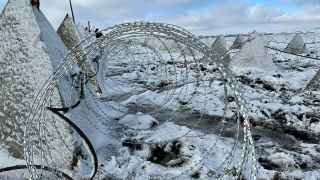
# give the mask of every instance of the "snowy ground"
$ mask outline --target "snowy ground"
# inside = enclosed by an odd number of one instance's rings
[[[108,100],[113,99],[128,109],[128,114],[119,119],[120,124],[129,127],[121,138],[124,146],[118,150],[121,156],[112,156],[111,161],[104,162],[104,169],[108,177],[116,179],[126,179],[130,178],[137,179],[169,179],[173,178],[184,179],[211,179],[216,177],[215,175],[221,173],[219,167],[235,143],[236,127],[232,119],[235,114],[231,111],[236,107],[230,98],[230,110],[226,113],[230,120],[222,126],[221,117],[223,116],[224,100],[222,81],[216,80],[209,85],[205,83],[198,86],[194,83],[187,84],[173,90],[153,90],[153,86],[161,84],[161,80],[156,73],[147,75],[134,71],[106,78],[102,101],[109,102]],[[313,116],[319,109],[318,104],[314,104],[315,99],[303,93],[303,89],[316,72],[320,65],[316,60],[304,59],[281,55],[270,54],[273,59],[275,68],[271,71],[257,68],[247,68],[233,67],[243,87],[243,95],[248,102],[254,124],[253,133],[255,139],[259,171],[258,175],[260,179],[318,179],[320,175],[319,168],[320,147],[318,143],[320,122]],[[112,74],[116,74],[126,62],[113,65],[108,71]],[[176,145],[181,148],[178,155],[169,155]],[[159,154],[164,153],[169,159],[162,157],[155,157],[154,150]],[[206,75],[214,77],[218,75],[209,69]],[[132,139],[136,142],[143,141],[144,145],[132,143]],[[234,158],[240,156],[236,150]],[[311,132],[312,137],[303,132]],[[245,172],[246,179],[251,178]],[[314,97],[319,97],[315,91]],[[231,164],[238,162],[237,158]],[[275,127],[276,122],[281,125]],[[217,136],[220,132],[222,136]]]
[[[106,72],[100,81],[102,93],[98,97],[91,86],[87,86],[85,90],[86,97],[79,106],[67,115],[77,123],[89,137],[97,151],[100,162],[100,171],[104,172],[99,178],[120,179],[215,179],[228,171],[228,175],[223,178],[228,179],[233,177],[233,168],[240,162],[241,139],[237,144],[237,125],[235,119],[235,113],[236,105],[231,93],[228,98],[229,106],[226,114],[227,120],[223,123],[224,107],[224,89],[222,81],[214,70],[215,66],[210,66],[202,72],[207,79],[213,78],[212,82],[207,81],[197,84],[196,72],[189,72],[188,83],[182,84],[177,88],[169,89],[171,85],[185,78],[184,71],[175,76],[161,74],[164,70],[173,69],[174,65],[152,67],[147,71],[130,67],[131,60],[113,59],[110,64],[105,64]],[[320,137],[319,104],[320,96],[319,92],[304,93],[303,89],[320,67],[320,62],[276,53],[268,52],[274,63],[274,70],[252,67],[242,68],[238,66],[231,67],[235,72],[242,86],[242,93],[248,104],[253,125],[253,133],[258,163],[258,179],[295,179],[318,180],[320,176]],[[0,151],[0,167],[22,163],[11,158],[8,152]],[[85,174],[91,173],[88,159],[78,164],[78,170]],[[225,170],[220,167],[227,157],[232,157],[229,169]],[[279,36],[269,38],[280,42],[284,41],[288,42],[290,38]],[[244,179],[250,179],[249,172],[244,172]],[[308,42],[312,42],[314,37],[306,37]],[[229,38],[227,43],[230,47],[233,39]],[[284,48],[281,44],[277,43],[278,48]]]

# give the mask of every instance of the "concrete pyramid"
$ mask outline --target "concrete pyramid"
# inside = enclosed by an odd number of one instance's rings
[[[66,47],[70,50],[81,42],[81,38],[78,30],[71,17],[67,14],[58,29],[57,32],[60,37],[64,43]]]
[[[211,49],[212,49],[214,53],[215,53],[220,57],[224,57],[223,62],[223,63],[228,64],[230,63],[231,59],[229,55],[226,55],[226,54],[228,51],[225,38],[223,36],[219,36],[212,45]]]
[[[0,142],[6,145],[13,141],[18,144],[23,144],[24,123],[28,116],[35,94],[52,74],[62,61],[66,51],[64,46],[61,40],[45,17],[36,5],[31,5],[31,0],[9,0],[6,5],[0,17],[0,35],[1,39],[0,44],[0,77],[1,81],[0,112]],[[61,96],[66,104],[71,81],[67,77],[59,83],[60,92]],[[57,92],[52,105],[60,105],[62,102]],[[47,119],[56,121],[56,117],[52,115],[48,115]],[[65,134],[66,139],[69,136]]]
[[[245,43],[245,38],[241,35],[237,35],[237,36],[230,49],[241,49]]]
[[[84,51],[84,47],[88,45],[96,40],[94,36],[85,31],[81,31],[82,27],[78,27],[73,21],[71,17],[67,14],[66,15],[64,19],[60,25],[57,31],[58,34],[67,48],[71,51],[73,48],[77,47],[77,50],[83,53]],[[87,72],[86,73],[90,74],[90,76],[94,76],[98,70],[98,66],[96,62],[91,62],[88,60],[98,59],[95,57],[99,56],[99,53],[95,52],[97,53],[91,53],[91,56],[84,55],[76,57],[79,61],[84,63],[84,67],[86,67],[86,68],[82,70]],[[73,73],[79,73],[79,71],[81,71],[79,67],[83,67],[83,66],[79,64],[79,66],[74,66],[73,69]],[[87,40],[83,42],[82,42],[85,38]],[[96,82],[92,83],[96,85]],[[89,37],[89,42],[88,40]]]
[[[235,68],[240,67],[246,68],[250,67],[262,69],[267,71],[276,69],[275,68],[275,66],[271,57],[267,54],[265,46],[267,45],[267,43],[263,35],[261,35],[256,33],[251,35],[250,39],[252,40],[248,42],[242,47],[242,48],[239,54],[235,56],[232,62],[232,63]]]
[[[308,84],[306,88],[306,90],[315,91],[320,91],[320,72],[319,70],[316,74]]]
[[[285,50],[286,51],[290,53],[297,54],[301,54],[306,52],[307,51],[306,48],[306,43],[305,45],[304,40],[300,34],[296,34],[293,38],[288,45]]]
[[[122,117],[127,110],[113,103],[105,103],[96,100],[97,96],[96,95],[97,91],[101,92],[101,90],[109,92],[111,90],[104,86],[105,80],[104,69],[99,67],[105,67],[106,61],[103,61],[101,55],[98,51],[86,56],[77,57],[84,60],[86,60],[84,66],[88,69],[80,69],[86,73],[96,73],[96,78],[92,78],[89,83],[85,83],[84,92],[85,96],[77,107],[68,113],[67,116],[75,122],[82,130],[87,135],[95,149],[99,159],[107,159],[112,154],[107,150],[119,148],[119,139],[114,135],[118,133],[110,128],[118,124],[111,119]],[[70,51],[72,49],[81,43],[79,50],[83,50],[82,48],[87,46],[82,43],[90,43],[95,41],[96,37],[86,31],[80,26],[76,26],[71,17],[66,15],[63,21],[60,25],[57,31],[59,35]],[[80,42],[84,39],[89,40],[88,42]],[[94,67],[90,69],[87,67]]]
[[[63,63],[64,59],[64,58],[67,54],[67,49],[64,44],[63,42],[54,29],[50,23],[44,15],[38,8],[34,7],[33,8],[33,12],[36,22],[37,20],[38,27],[40,30],[40,38],[42,42],[43,42],[45,46],[45,50],[44,52],[47,56],[53,68],[53,72],[55,72],[59,65]],[[60,94],[62,99],[62,102],[64,106],[69,106],[73,104],[75,100],[73,94],[72,80],[70,76],[70,74],[65,74],[63,78],[60,80],[58,85]]]

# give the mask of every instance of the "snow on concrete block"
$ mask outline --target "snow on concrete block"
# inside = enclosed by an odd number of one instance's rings
[[[40,30],[40,39],[45,48],[44,48],[43,52],[47,59],[48,58],[51,63],[53,68],[53,72],[55,72],[59,66],[59,65],[63,63],[67,54],[67,50],[63,42],[58,35],[50,23],[41,11],[33,6],[33,13],[38,25],[38,27]],[[64,106],[69,106],[73,105],[78,97],[78,95],[75,91],[72,86],[72,81],[71,74],[66,72],[64,76],[59,80],[58,85],[60,94],[62,98],[62,102]]]
[[[140,113],[134,114],[136,115],[130,114],[125,116],[121,119],[120,119],[119,123],[128,127],[128,128],[137,129],[149,129],[160,123],[155,119],[155,118],[149,115]]]
[[[4,143],[6,138],[14,135],[19,139],[15,139],[20,143],[23,143],[23,123],[27,118],[29,108],[33,101],[33,94],[36,93],[54,71],[47,55],[43,49],[44,45],[41,39],[41,32],[37,22],[34,16],[33,8],[30,3],[30,0],[10,0],[6,5],[0,17],[0,36],[2,40],[0,43],[0,59],[1,87],[0,107],[3,111],[4,117],[0,122],[2,124],[2,128],[0,131],[0,138]]]
[[[306,45],[304,42],[304,40],[300,34],[296,34],[293,38],[289,43],[285,50],[286,51],[290,53],[296,54],[300,54],[305,53],[307,52]]]

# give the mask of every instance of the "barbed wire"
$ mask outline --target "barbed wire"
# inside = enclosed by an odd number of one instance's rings
[[[208,95],[207,91],[210,87],[204,82],[208,82],[208,74],[203,69],[209,69],[210,65],[218,71],[211,76],[218,76],[234,97],[238,108],[237,112],[243,121],[237,120],[237,137],[240,133],[240,129],[242,126],[243,136],[243,143],[239,143],[238,137],[235,141],[235,145],[229,155],[235,156],[235,148],[242,146],[240,160],[236,169],[237,178],[241,176],[245,164],[248,160],[252,160],[252,166],[251,173],[252,179],[256,179],[256,162],[254,144],[251,132],[251,126],[249,120],[249,112],[247,107],[247,102],[243,98],[240,92],[241,87],[230,69],[222,62],[222,58],[214,52],[197,37],[183,28],[173,25],[160,23],[138,22],[121,24],[102,30],[103,36],[93,41],[91,37],[84,40],[70,51],[54,74],[45,83],[36,97],[33,104],[26,125],[25,136],[25,156],[31,179],[36,179],[40,177],[44,169],[35,168],[34,164],[40,164],[44,166],[64,171],[68,168],[61,165],[60,159],[56,159],[55,154],[59,154],[59,146],[55,147],[59,142],[68,143],[61,139],[61,129],[57,129],[56,123],[46,121],[46,117],[51,113],[46,108],[52,107],[51,103],[53,95],[60,80],[66,74],[70,74],[74,65],[79,65],[84,74],[88,74],[93,68],[88,66],[92,65],[92,58],[99,56],[99,66],[96,74],[101,73],[101,80],[86,81],[85,86],[91,89],[98,89],[102,87],[105,79],[109,78],[117,78],[121,77],[123,84],[130,84],[134,86],[138,89],[143,88],[149,91],[155,91],[163,88],[163,86],[169,88],[161,92],[161,100],[156,108],[146,112],[154,115],[160,114],[164,109],[169,109],[175,98],[184,97],[185,92],[191,91],[188,86],[180,85],[189,82],[193,82],[191,90],[196,90],[204,87],[204,98]],[[127,71],[120,72],[117,76],[111,77],[105,74],[106,71],[110,70],[112,63],[119,63],[120,56],[123,56],[122,63],[126,64],[125,69],[131,71],[137,75],[136,79],[122,78]],[[111,120],[114,116],[105,112],[102,108],[98,110],[100,111],[95,113],[104,117],[96,120],[107,122]],[[206,99],[201,109],[198,122],[200,122],[207,110]],[[127,106],[118,102],[119,107],[113,107],[117,111],[122,113]],[[231,163],[229,159],[221,164],[227,169],[230,169]],[[101,98],[101,94],[96,92],[94,104],[106,97]],[[177,116],[174,110],[172,110],[169,121],[174,120]],[[94,169],[89,178],[94,178],[98,164],[93,165]],[[133,94],[128,94],[132,97],[134,95],[138,97],[146,91],[138,91]],[[140,81],[140,85],[133,85],[138,80]],[[50,143],[50,139],[55,139],[55,143]],[[111,100],[117,102],[117,99],[111,97]],[[169,141],[177,140],[177,138],[169,139]],[[124,91],[116,87],[115,90]],[[92,111],[97,111],[93,107]],[[152,142],[155,143],[164,143],[162,142]],[[185,99],[187,102],[191,99]],[[185,135],[178,138],[186,137]],[[136,109],[139,111],[144,109]]]
[[[300,57],[305,59],[320,60],[320,58],[316,57],[313,57],[309,55],[298,54],[290,52],[280,49],[276,47],[269,46],[265,46],[266,49],[276,52],[284,54],[294,55],[292,56]]]

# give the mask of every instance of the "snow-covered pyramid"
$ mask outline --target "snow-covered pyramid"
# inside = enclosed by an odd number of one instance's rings
[[[245,38],[241,35],[237,35],[237,36],[230,49],[241,49],[245,43]]]
[[[73,21],[71,17],[67,14],[66,15],[64,19],[60,25],[57,31],[58,34],[67,48],[71,51],[78,51],[82,53],[84,53],[84,47],[88,46],[88,45],[96,40],[95,36],[84,30],[84,28],[80,26],[82,25],[77,26]],[[85,72],[91,75],[89,76],[95,76],[93,75],[97,74],[98,68],[98,63],[100,62],[93,62],[93,60],[97,60],[100,59],[96,57],[101,56],[99,52],[95,52],[90,54],[90,56],[85,55],[81,55],[77,57],[78,61],[84,63],[84,65],[78,64],[80,65],[74,65],[73,68],[73,74],[78,73],[80,69],[79,67],[84,67],[86,68],[81,70],[83,71],[87,71]],[[78,49],[72,49],[76,47]],[[95,81],[95,79],[91,79],[91,80]],[[96,82],[93,83],[96,84]]]
[[[0,17],[0,35],[1,39],[0,44],[0,77],[1,81],[0,112],[0,143],[9,145],[12,141],[17,144],[23,144],[23,134],[24,122],[27,118],[34,98],[35,92],[37,92],[62,61],[65,54],[65,48],[62,42],[57,35],[50,24],[39,9],[37,5],[32,6],[30,0],[9,0],[6,5]],[[68,98],[68,82],[67,79],[59,84],[62,98]],[[60,96],[57,93],[52,103],[57,105],[61,104]],[[48,115],[47,119],[53,119],[56,117]]]
[[[33,6],[33,10],[34,16],[36,20],[41,33],[40,34],[41,39],[45,46],[45,48],[44,52],[47,56],[51,63],[54,71],[55,72],[59,65],[64,62],[64,57],[66,56],[67,52],[67,50],[63,42],[58,35],[50,23],[44,15],[38,8],[34,7]],[[66,73],[62,79],[60,80],[58,85],[60,94],[62,98],[62,102],[64,106],[69,106],[75,103],[75,99],[78,97],[74,97],[74,91],[72,85],[72,81],[73,81],[70,75],[71,74]]]
[[[306,90],[319,91],[320,91],[320,72],[319,70],[310,82],[309,82],[306,88]]]
[[[305,45],[304,40],[300,34],[296,34],[293,38],[289,43],[285,50],[286,51],[290,53],[298,54],[305,53],[307,51],[306,48],[306,43]]]
[[[270,71],[275,69],[275,64],[274,66],[272,58],[268,55],[265,47],[267,44],[266,40],[265,40],[264,36],[256,33],[255,33],[250,36],[251,41],[246,43],[243,47],[238,55],[234,56],[234,58],[231,63],[231,64],[235,69],[240,67],[241,68],[249,68],[258,69],[266,71]]]
[[[77,27],[74,23],[72,19],[67,13],[63,21],[60,25],[57,31],[57,33],[60,37],[67,49],[71,51],[74,47],[80,43],[83,38],[80,34]],[[73,74],[78,73],[79,69],[79,66],[75,65],[73,67]],[[83,52],[82,48],[80,45],[78,50],[81,52]],[[82,56],[80,56],[78,58],[80,62],[82,60]]]
[[[228,64],[230,63],[231,59],[229,55],[226,55],[226,54],[228,51],[225,38],[223,36],[219,36],[212,45],[211,49],[212,49],[214,53],[218,55],[220,57],[224,57],[223,62],[223,63]]]
[[[67,14],[58,29],[57,32],[60,37],[64,43],[66,47],[70,50],[81,42],[81,38],[78,30],[72,19],[68,14]]]
[[[95,91],[96,86],[101,85],[104,90],[104,82],[105,78],[102,69],[100,72],[98,67],[102,66],[104,62],[99,51],[98,51],[87,56],[79,56],[80,60],[85,64],[81,67],[85,67],[88,69],[80,69],[83,71],[87,70],[87,73],[91,73],[93,74],[97,72],[97,78],[92,78],[89,83],[86,83],[84,87],[84,97],[78,106],[70,111],[67,115],[73,122],[77,124],[88,137],[96,150],[99,159],[104,159],[110,156],[111,152],[107,152],[112,148],[117,149],[121,144],[118,137],[121,131],[113,131],[111,127],[115,127],[117,125],[117,121],[112,120],[122,117],[127,110],[113,102],[104,103],[98,99]],[[88,43],[93,43],[96,39],[95,35],[83,30],[84,28],[75,24],[70,16],[66,15],[63,21],[58,28],[57,32],[69,50],[73,49],[78,45],[78,49],[80,52],[84,50]],[[89,41],[82,42],[85,39]]]

